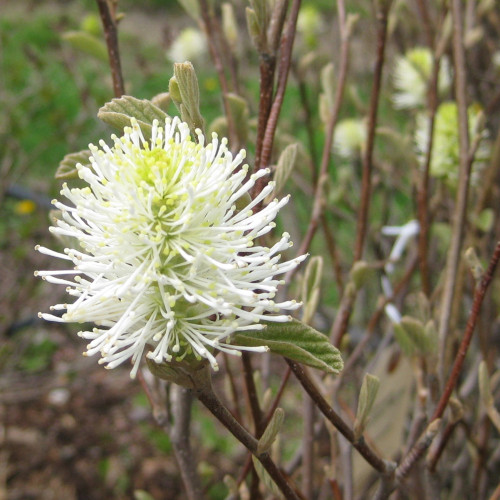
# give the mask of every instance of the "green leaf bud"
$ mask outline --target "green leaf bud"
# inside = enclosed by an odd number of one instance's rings
[[[355,439],[359,440],[364,432],[372,408],[380,385],[380,380],[375,376],[367,373],[365,374],[360,392],[356,417],[354,425],[354,431]]]
[[[259,439],[257,447],[257,454],[259,455],[269,451],[278,434],[281,429],[283,423],[284,417],[284,410],[281,408],[277,408],[274,413],[269,423],[260,439]]]

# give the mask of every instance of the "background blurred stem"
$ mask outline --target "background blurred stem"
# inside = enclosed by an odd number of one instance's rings
[[[456,287],[457,272],[461,256],[462,246],[467,220],[466,215],[472,160],[469,156],[469,130],[467,108],[467,90],[465,52],[463,41],[463,24],[462,5],[460,0],[452,0],[451,5],[453,24],[453,47],[455,78],[455,90],[458,112],[459,154],[460,168],[458,189],[452,227],[452,238],[447,257],[444,287],[440,310],[439,333],[439,361],[438,372],[442,384],[446,368],[446,347],[449,333],[450,321],[454,297],[457,292]]]
[[[307,252],[310,246],[323,214],[325,202],[324,195],[324,190],[325,184],[328,178],[328,167],[330,159],[333,141],[334,131],[336,126],[341,105],[348,71],[349,51],[349,44],[351,33],[350,27],[346,24],[346,16],[344,0],[338,0],[337,5],[339,20],[339,29],[341,38],[340,57],[340,67],[333,107],[330,111],[330,115],[325,135],[325,143],[323,148],[321,162],[314,193],[314,201],[311,218],[307,227],[307,230],[298,250],[297,255],[301,255]],[[290,283],[297,270],[297,267],[287,273],[285,277],[285,282]]]
[[[392,1],[388,0],[387,2],[375,2],[377,6],[377,49],[368,120],[366,145],[363,156],[360,204],[358,214],[356,236],[354,247],[354,263],[361,259],[367,231],[369,208],[370,208],[374,144],[383,70],[384,65],[388,18],[390,8]],[[347,328],[357,293],[344,293],[333,324],[331,329],[330,336],[335,345],[339,345]]]

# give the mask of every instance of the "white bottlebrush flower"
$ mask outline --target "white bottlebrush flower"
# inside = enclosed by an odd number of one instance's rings
[[[271,181],[252,202],[247,195],[257,179],[269,174],[266,168],[246,178],[248,166],[243,164],[244,151],[233,157],[226,147],[226,138],[219,141],[215,133],[209,145],[199,130],[196,144],[191,138],[188,125],[175,118],[161,127],[155,121],[150,142],[145,140],[135,120],[121,138],[113,136],[114,146],[109,147],[101,140],[99,148],[91,145],[91,167],[78,165],[79,176],[88,184],[84,188],[71,188],[64,184],[61,192],[70,202],[53,201],[63,216],[51,230],[55,235],[74,237],[75,245],[61,253],[37,246],[38,251],[71,262],[70,269],[63,271],[37,271],[37,275],[53,283],[66,285],[68,294],[76,298],[73,303],[52,306],[53,311],[65,311],[62,315],[40,314],[46,320],[69,322],[94,322],[96,329],[80,331],[79,336],[89,340],[86,355],[102,354],[101,362],[112,368],[131,358],[135,377],[143,352],[157,363],[188,358],[205,359],[217,370],[216,350],[237,354],[244,349],[264,351],[266,347],[250,348],[230,345],[230,334],[243,330],[263,328],[259,320],[286,322],[290,317],[279,311],[296,309],[300,305],[294,301],[273,302],[280,280],[275,277],[297,266],[306,256],[280,263],[280,253],[292,246],[287,233],[270,249],[255,241],[275,226],[273,220],[289,198],[273,201],[257,213],[252,210],[274,189]]]
[[[405,56],[399,56],[396,60],[393,76],[394,86],[396,91],[393,96],[393,101],[396,108],[403,109],[419,108],[426,105],[428,86],[431,76],[433,60],[432,53],[428,48],[421,47],[417,47],[406,52]],[[441,59],[438,80],[438,91],[441,96],[450,90],[451,82],[451,72],[449,59],[445,56]]]

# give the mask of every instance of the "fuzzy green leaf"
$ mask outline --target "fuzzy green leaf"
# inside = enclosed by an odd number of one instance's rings
[[[165,121],[167,114],[158,107],[154,105],[151,101],[138,99],[131,96],[124,96],[114,99],[101,107],[98,113],[98,119],[122,132],[125,126],[130,126],[132,116],[136,119],[146,139],[151,138],[152,123],[156,118],[162,125]]]
[[[82,150],[82,151],[65,155],[62,161],[60,162],[55,175],[55,178],[65,180],[78,179],[78,173],[76,165],[80,163],[84,166],[89,166],[90,164],[89,159],[91,155],[91,150]]]
[[[266,328],[259,330],[252,330],[239,332],[233,336],[235,345],[247,346],[251,347],[266,345],[272,353],[277,354],[329,373],[339,373],[343,367],[343,362],[339,350],[330,343],[328,337],[309,326],[295,319],[285,323],[263,322]]]

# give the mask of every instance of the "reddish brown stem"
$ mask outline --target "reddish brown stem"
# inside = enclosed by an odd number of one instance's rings
[[[479,315],[482,303],[486,292],[491,282],[500,257],[500,240],[496,246],[488,267],[475,291],[472,307],[467,323],[465,331],[450,374],[437,406],[431,420],[441,418],[448,403],[462,369],[463,365]]]
[[[354,433],[347,423],[338,415],[323,397],[315,385],[308,376],[304,368],[299,364],[289,359],[285,358],[290,367],[301,384],[319,409],[323,414],[334,426],[352,445],[375,470],[382,474],[388,473],[388,467],[385,461],[361,438],[358,440],[355,439]]]
[[[291,9],[286,29],[281,41],[280,56],[276,94],[271,106],[266,124],[265,132],[263,137],[261,153],[258,163],[259,168],[265,168],[269,165],[273,146],[275,133],[287,85],[289,71],[291,64],[291,57],[296,30],[296,26],[301,0],[294,0]],[[261,191],[266,181],[262,176],[254,187],[253,194],[254,196]]]
[[[380,9],[377,14],[378,21],[377,38],[377,50],[370,104],[368,119],[367,134],[367,140],[363,158],[360,205],[358,216],[356,239],[354,250],[354,263],[362,257],[364,244],[367,231],[368,219],[371,197],[373,162],[373,156],[376,127],[384,63],[385,59],[385,52],[387,33],[387,25],[390,3],[388,0]]]
[[[265,427],[263,429],[263,416],[258,399],[256,386],[253,377],[253,372],[250,355],[248,352],[242,352],[242,362],[244,379],[250,408],[254,424],[256,435],[260,438]]]
[[[116,22],[112,14],[107,0],[96,0],[99,10],[104,32],[108,53],[113,85],[114,97],[120,97],[125,93],[124,82],[122,72],[119,52],[117,27]]]

